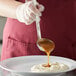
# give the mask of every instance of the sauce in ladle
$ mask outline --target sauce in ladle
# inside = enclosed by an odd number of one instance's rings
[[[42,66],[46,67],[50,67],[51,66],[49,62],[49,58],[50,54],[54,49],[55,47],[55,43],[54,42],[50,40],[45,38],[42,38],[38,40],[37,43],[38,46],[40,50],[44,51],[47,55],[48,57],[48,64],[45,64]]]

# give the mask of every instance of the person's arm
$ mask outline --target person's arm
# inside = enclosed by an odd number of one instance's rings
[[[37,6],[40,8],[37,8],[34,4],[33,0],[31,0],[25,3],[23,3],[13,0],[0,0],[0,16],[3,16],[13,18],[18,20],[18,21],[26,24],[29,25],[35,21],[36,17],[37,16],[41,16],[41,12],[45,9],[44,8],[41,4],[37,3]]]
[[[3,16],[12,18],[16,19],[16,10],[19,5],[23,4],[24,3],[13,0],[0,0],[0,16]]]

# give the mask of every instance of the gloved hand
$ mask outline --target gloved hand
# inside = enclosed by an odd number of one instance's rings
[[[16,11],[16,14],[18,21],[25,23],[27,25],[29,25],[35,21],[36,21],[36,16],[41,16],[42,15],[41,12],[44,11],[44,6],[38,3],[37,4],[37,8],[34,4],[33,1],[29,1],[21,5],[19,5]]]

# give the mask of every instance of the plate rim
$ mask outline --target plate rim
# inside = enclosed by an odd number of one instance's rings
[[[19,74],[24,73],[29,73],[33,74],[31,73],[35,74],[39,73],[37,74],[52,74],[65,73],[76,69],[76,66],[74,69],[70,69],[65,71],[57,72],[33,72],[29,71],[25,72],[27,71],[23,72],[19,72],[15,70],[12,70],[8,68],[5,68],[5,67],[1,65],[1,62],[3,62],[7,60],[8,61],[12,59],[17,59],[27,57],[44,57],[42,56],[47,57],[46,55],[29,55],[27,56],[23,56],[17,57],[9,58],[0,62],[0,69],[1,68],[7,71],[13,73],[11,72],[15,73],[19,73],[17,74],[21,73]],[[51,55],[50,57],[54,57],[64,59],[72,61],[76,63],[76,61],[72,59],[64,57]]]

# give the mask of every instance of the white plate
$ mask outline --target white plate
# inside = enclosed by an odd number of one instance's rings
[[[74,60],[62,57],[55,56],[51,56],[50,58],[50,62],[55,62],[64,63],[69,66],[70,70],[69,68],[67,71],[54,73],[48,72],[49,73],[38,72],[40,73],[31,72],[31,70],[30,70],[33,65],[44,63],[47,63],[47,56],[42,56],[38,55],[40,56],[25,56],[12,58],[5,60],[1,62],[0,61],[0,66],[1,68],[6,70],[7,71],[12,72],[10,73],[16,74],[16,73],[21,75],[19,76],[26,76],[24,75],[29,76],[30,76],[31,73],[31,76],[38,76],[40,74],[42,75],[40,76],[44,75],[45,76],[46,74],[51,75],[56,75],[66,73],[64,72],[70,71],[76,69],[76,61],[74,61]]]

